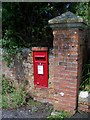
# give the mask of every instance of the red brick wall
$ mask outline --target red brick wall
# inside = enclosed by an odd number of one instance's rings
[[[64,30],[66,29],[62,29],[60,30],[53,30],[54,39],[53,42],[53,51],[52,49],[49,53],[49,81],[48,79],[49,86],[47,89],[43,88],[35,88],[34,91],[34,98],[37,100],[44,102],[49,102],[53,104],[55,110],[59,110],[74,111],[76,110],[77,104],[78,91],[81,78],[82,68],[83,61],[83,57],[84,41],[83,42],[84,35],[84,31],[77,29],[70,29]]]
[[[78,110],[84,111],[85,112],[89,112],[90,114],[90,102],[83,101],[79,101],[78,104]]]

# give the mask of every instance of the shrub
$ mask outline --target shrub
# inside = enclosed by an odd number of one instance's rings
[[[82,77],[82,81],[80,86],[80,90],[84,90],[90,92],[90,64],[85,64],[83,71]]]

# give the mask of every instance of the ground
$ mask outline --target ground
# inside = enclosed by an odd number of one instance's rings
[[[79,120],[80,117],[82,119],[80,120],[84,119],[82,120],[89,120],[90,118],[90,113],[85,112],[81,111],[76,113],[75,112],[75,116],[74,114],[71,118],[78,118],[76,120],[78,119]]]
[[[52,105],[51,105],[47,103],[45,103],[41,104],[43,103],[40,104],[36,105],[38,104],[31,106],[25,106],[20,108],[14,109],[3,109],[2,112],[2,118],[47,118],[50,114],[52,110]]]
[[[31,106],[24,106],[20,108],[14,109],[3,109],[2,112],[2,118],[47,118],[51,113],[53,111],[52,107],[53,109],[52,105],[51,105],[47,103],[41,103]],[[79,120],[79,118],[83,118],[83,120],[89,120],[90,117],[88,116],[90,116],[89,113],[82,112],[78,112],[70,118],[72,118],[72,120],[75,118],[77,118]],[[5,119],[1,119],[3,120]]]

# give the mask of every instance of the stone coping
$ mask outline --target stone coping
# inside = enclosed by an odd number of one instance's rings
[[[82,17],[78,16],[77,16],[73,13],[69,11],[67,12],[66,12],[62,14],[61,15],[54,18],[48,21],[49,24],[53,24],[58,23],[56,24],[63,23],[73,23],[80,22],[78,23],[84,22],[85,24],[85,22]]]
[[[48,51],[48,47],[32,47],[32,51]]]
[[[66,29],[73,28],[77,28],[80,29],[78,28],[83,29],[87,28],[85,24],[83,23],[62,23],[56,24],[57,23],[53,24],[50,24],[50,27],[53,29]]]
[[[73,13],[69,11],[67,12],[66,12],[62,14],[61,15],[54,18],[48,21],[49,24],[52,29],[57,29],[60,28],[58,29],[66,28],[64,29],[69,28],[84,28],[85,30],[86,26],[86,23],[83,19],[82,17],[78,16],[77,16]]]

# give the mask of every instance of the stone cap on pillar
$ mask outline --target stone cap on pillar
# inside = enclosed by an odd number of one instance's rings
[[[78,16],[77,16],[73,13],[69,11],[67,12],[66,12],[62,14],[61,15],[54,18],[48,21],[48,23],[49,23],[51,28],[53,29],[57,29],[60,28],[58,29],[63,28],[85,28],[86,26],[86,24],[82,17]]]

